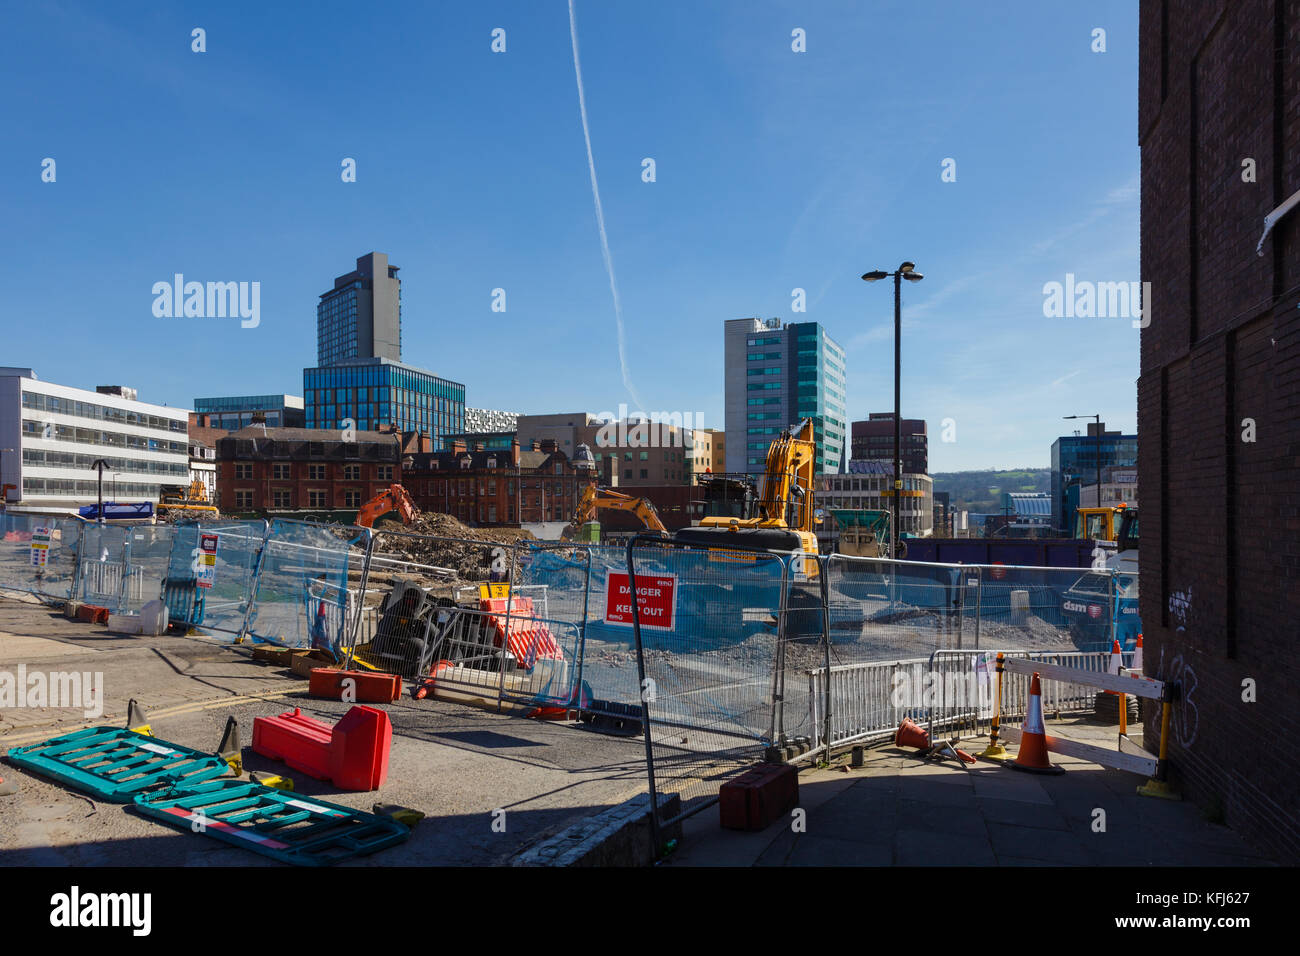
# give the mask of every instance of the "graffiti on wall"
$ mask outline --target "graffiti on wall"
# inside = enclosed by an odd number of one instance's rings
[[[1165,651],[1162,646],[1160,657],[1160,671],[1162,680],[1180,685],[1180,696],[1171,709],[1171,727],[1175,740],[1184,749],[1190,749],[1195,740],[1199,725],[1199,716],[1194,696],[1198,681],[1194,668],[1186,662],[1181,654],[1174,656],[1167,670],[1165,666]]]

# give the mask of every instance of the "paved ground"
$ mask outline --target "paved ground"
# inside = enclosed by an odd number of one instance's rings
[[[777,822],[759,834],[722,830],[715,807],[687,820],[680,849],[670,857],[669,866],[888,866],[893,865],[1012,866],[1248,866],[1273,865],[1264,851],[1246,845],[1229,827],[1208,823],[1194,805],[1137,796],[1142,777],[1055,754],[1052,761],[1068,769],[1062,776],[1032,775],[982,761],[967,769],[949,761],[931,763],[891,746],[867,751],[863,768],[806,769],[800,776],[800,808],[806,812],[804,833],[794,832],[793,818]],[[1049,733],[1114,748],[1116,729],[1085,721],[1048,721]],[[988,741],[965,743],[963,748],[977,753]]]
[[[428,814],[406,844],[362,860],[369,865],[483,865],[498,862],[541,836],[644,790],[643,744],[600,735],[575,727],[502,716],[449,703],[403,699],[387,707],[395,729],[387,784],[375,793],[343,793],[292,771],[299,792],[364,809],[382,801],[413,807]],[[102,717],[87,719],[79,709],[7,707],[0,711],[0,749],[34,743],[83,726],[123,724],[127,700],[133,696],[147,704],[155,736],[204,750],[215,750],[228,714],[240,722],[246,769],[284,771],[283,765],[258,757],[250,748],[253,717],[301,707],[305,714],[334,721],[348,706],[306,697],[306,683],[283,669],[252,661],[225,646],[187,637],[110,637],[102,627],[70,622],[40,606],[0,598],[0,672],[74,671],[102,673],[107,704]],[[208,838],[177,832],[127,813],[121,805],[99,802],[5,764],[0,773],[18,782],[19,794],[0,797],[0,810],[14,825],[0,829],[0,865],[255,865],[268,860]],[[496,810],[505,810],[505,832],[492,829]]]

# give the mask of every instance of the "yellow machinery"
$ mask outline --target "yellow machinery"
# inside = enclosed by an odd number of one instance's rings
[[[561,536],[561,540],[571,540],[586,523],[594,519],[599,510],[608,509],[631,511],[639,518],[647,529],[666,536],[667,530],[660,518],[654,505],[648,498],[635,498],[590,483],[585,489],[577,505],[573,516]]]
[[[171,511],[202,515],[218,515],[220,510],[208,500],[205,486],[202,481],[194,480],[187,486],[163,486],[160,490],[159,513]]]
[[[762,490],[753,515],[743,518],[713,516],[702,518],[698,526],[680,529],[673,538],[684,543],[720,549],[769,550],[788,552],[801,551],[808,556],[802,569],[809,578],[818,574],[817,557],[819,550],[815,529],[822,520],[822,513],[814,507],[814,472],[816,449],[812,419],[803,419],[793,432],[786,430],[769,446]]]

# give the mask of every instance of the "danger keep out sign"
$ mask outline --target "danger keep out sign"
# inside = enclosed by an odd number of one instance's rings
[[[675,607],[676,577],[672,575],[637,575],[637,593],[638,613],[641,627],[664,630],[672,630]],[[625,573],[610,572],[607,576],[604,621],[609,624],[633,626],[633,614],[630,597],[629,576]]]

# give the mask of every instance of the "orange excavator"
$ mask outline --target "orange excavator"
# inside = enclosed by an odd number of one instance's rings
[[[668,532],[651,501],[643,497],[634,498],[593,484],[587,486],[578,502],[573,516],[561,536],[561,540],[571,540],[585,524],[593,519],[600,509],[633,511],[648,530],[667,536]]]
[[[409,525],[420,512],[409,494],[401,484],[392,484],[385,490],[363,504],[358,513],[355,524],[362,527],[372,527],[381,516],[391,511],[397,511],[403,523]]]

